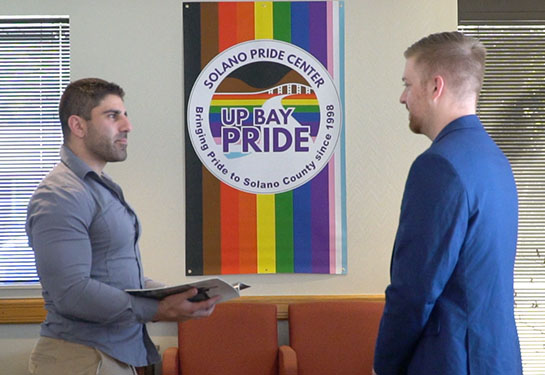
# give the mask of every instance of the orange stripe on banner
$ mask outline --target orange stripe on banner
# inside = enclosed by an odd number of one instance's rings
[[[239,43],[250,40],[254,40],[254,3],[250,2],[238,2],[237,5],[236,18],[237,16],[237,43]]]
[[[221,204],[221,244],[222,264],[221,268],[222,274],[239,273],[239,235],[238,231],[239,225],[239,191],[223,183],[220,188]]]
[[[256,195],[254,194],[243,192],[239,192],[239,212],[241,213],[239,216],[239,233],[240,255],[240,273],[257,273],[257,225],[256,208],[257,202]]]
[[[220,52],[236,44],[237,42],[237,4],[232,2],[219,2],[218,5],[218,21],[219,41],[218,46]]]

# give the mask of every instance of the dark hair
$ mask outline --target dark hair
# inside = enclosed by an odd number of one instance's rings
[[[459,32],[443,32],[430,35],[421,39],[412,45],[405,51],[404,56],[408,58],[414,57],[417,64],[421,66],[424,79],[428,79],[436,74],[440,74],[448,78],[453,88],[460,93],[469,90],[479,95],[483,80],[485,67],[486,49],[478,39],[467,36]]]
[[[68,122],[69,117],[73,115],[79,116],[90,121],[92,109],[99,105],[102,100],[108,95],[112,94],[118,96],[123,99],[124,95],[123,89],[115,83],[96,78],[85,78],[70,83],[66,88],[60,100],[59,107],[59,116],[63,134],[65,141],[70,133]]]

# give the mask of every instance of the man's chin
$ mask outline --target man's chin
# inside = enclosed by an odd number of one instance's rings
[[[112,156],[108,162],[121,162],[126,160],[128,155],[126,152],[124,153],[120,153],[114,156]]]
[[[410,122],[409,125],[410,130],[415,134],[421,134],[421,127],[416,124],[412,122]]]

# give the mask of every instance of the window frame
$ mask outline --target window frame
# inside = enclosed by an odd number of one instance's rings
[[[0,148],[0,244],[0,286],[2,297],[19,296],[36,296],[36,290],[41,289],[35,267],[32,249],[27,246],[28,241],[24,228],[26,217],[26,206],[34,190],[41,180],[59,160],[59,150],[62,143],[62,134],[58,117],[58,101],[70,79],[70,20],[68,15],[40,16],[0,16],[0,64],[3,68],[0,77],[0,145],[5,146]],[[10,264],[17,266],[12,278]]]
[[[487,59],[485,77],[477,109],[477,113],[487,131],[510,160],[519,194],[519,221],[517,251],[514,273],[515,301],[515,317],[518,329],[525,375],[542,374],[545,365],[545,190],[545,95],[545,21],[460,20],[458,30],[480,39],[487,49]]]

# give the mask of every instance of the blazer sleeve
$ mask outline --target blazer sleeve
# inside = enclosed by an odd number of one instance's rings
[[[468,225],[468,200],[462,181],[449,161],[438,155],[424,153],[414,161],[409,173],[402,202],[400,221],[393,250],[391,269],[391,283],[386,290],[386,304],[381,322],[376,346],[374,367],[378,375],[404,374],[409,363],[414,349],[427,323],[436,302],[456,267]]]

